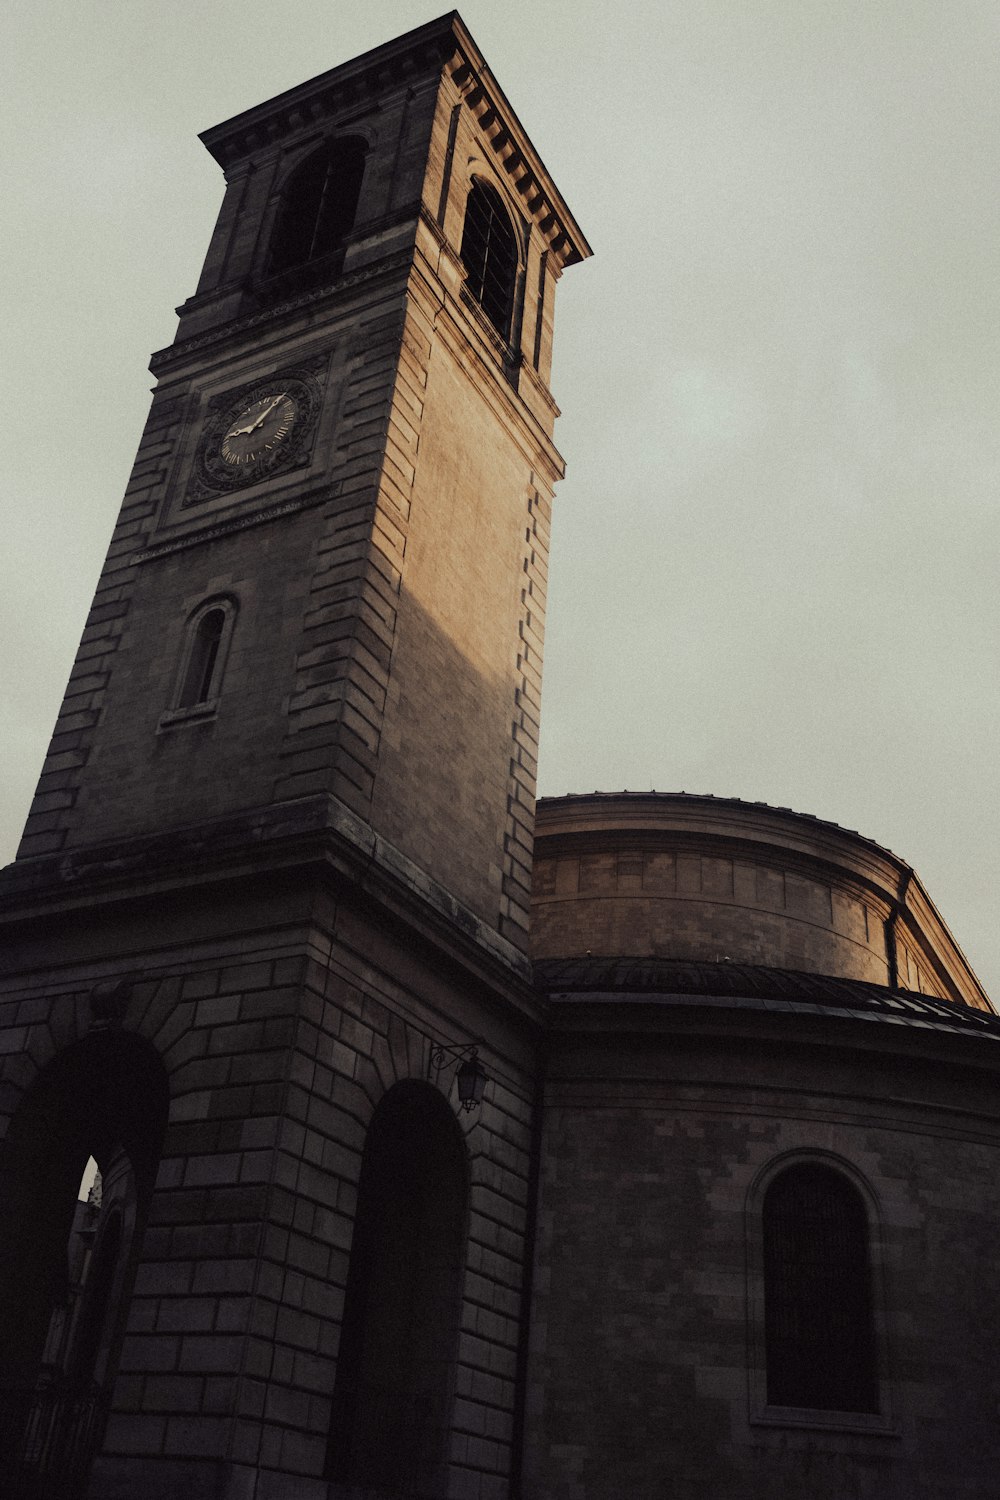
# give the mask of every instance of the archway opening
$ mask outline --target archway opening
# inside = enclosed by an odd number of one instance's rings
[[[438,1092],[426,1084],[403,1081],[388,1092],[371,1119],[364,1152],[341,1338],[327,1466],[328,1478],[406,1493],[431,1492],[444,1461],[458,1336],[468,1205],[468,1174],[464,1139],[452,1112]]]
[[[44,1068],[18,1107],[0,1151],[0,1468],[10,1478],[12,1495],[68,1498],[80,1492],[102,1428],[122,1335],[128,1294],[166,1127],[169,1086],[156,1051],[138,1039],[111,1028],[94,1032],[61,1053]],[[97,1164],[102,1180],[101,1199],[78,1197],[90,1157]]]

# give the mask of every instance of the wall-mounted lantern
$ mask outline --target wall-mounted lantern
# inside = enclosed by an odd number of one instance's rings
[[[443,1044],[434,1044],[430,1056],[430,1071],[434,1081],[439,1082],[441,1072],[452,1066],[456,1066],[456,1081],[460,1107],[466,1111],[470,1111],[478,1107],[483,1099],[488,1076],[479,1058],[478,1045],[450,1046]]]

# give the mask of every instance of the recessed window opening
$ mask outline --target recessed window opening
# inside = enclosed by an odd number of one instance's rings
[[[484,184],[475,182],[469,194],[461,250],[461,258],[467,270],[467,288],[504,341],[509,340],[518,265],[517,245],[511,222],[496,191]]]
[[[192,642],[188,665],[178,705],[182,708],[190,708],[209,701],[216,695],[220,648],[227,619],[226,611],[219,606],[205,612],[198,621]]]
[[[867,1211],[861,1195],[842,1173],[821,1163],[799,1163],[786,1168],[769,1185],[763,1201],[763,1251],[767,1393],[768,1405],[864,1413],[879,1412],[876,1341]]]
[[[79,1382],[94,1379],[99,1351],[105,1337],[123,1238],[123,1215],[116,1206],[109,1214],[98,1235],[96,1248],[88,1270],[80,1316],[73,1343],[68,1374]]]
[[[329,142],[310,155],[292,174],[285,188],[272,241],[268,274],[277,274],[328,255],[339,248],[354,224],[365,164],[365,142],[354,138]]]

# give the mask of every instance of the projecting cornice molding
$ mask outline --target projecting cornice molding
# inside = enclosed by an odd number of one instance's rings
[[[531,983],[531,966],[526,956],[333,795],[321,794],[250,809],[230,816],[107,844],[91,845],[13,864],[0,871],[0,893],[4,897],[0,928],[7,935],[32,922],[50,923],[56,910],[63,916],[125,902],[162,902],[168,893],[202,901],[205,891],[222,882],[254,878],[289,878],[294,871],[325,871],[410,926],[415,934],[433,937],[456,963],[506,986],[509,995],[533,1021],[538,1019],[538,1005]]]
[[[499,169],[505,174],[560,265],[573,264],[591,256],[591,248],[457,11],[452,12],[202,133],[199,139],[229,175],[248,159],[275,144],[335,122],[338,128],[345,128],[376,100],[384,101],[387,87],[431,86],[444,70],[496,155]]]
[[[283,301],[277,302],[245,316],[227,321],[218,327],[190,337],[153,353],[148,367],[153,375],[161,376],[189,357],[236,339],[262,325],[272,325],[279,319],[313,308],[317,304],[345,296],[357,286],[381,277],[389,276],[409,267],[413,259],[413,251],[408,249],[393,256],[384,258],[376,264],[338,275],[330,282]]]
[[[450,61],[450,77],[496,154],[500,167],[523,202],[526,215],[536,223],[549,248],[564,267],[590,257],[592,251],[579,226],[549,176],[535,149],[467,31],[456,15],[454,19],[455,52]]]
[[[268,145],[332,120],[346,124],[345,117],[382,99],[393,84],[409,86],[434,74],[450,51],[450,28],[458,13],[449,14],[339,66],[201,133],[199,137],[215,160],[227,170]]]

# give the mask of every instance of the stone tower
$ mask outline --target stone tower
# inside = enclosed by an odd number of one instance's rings
[[[225,172],[226,192],[197,292],[182,306],[176,342],[155,356],[152,408],[16,862],[4,874],[0,1189],[3,1463],[31,1495],[321,1497],[372,1487],[394,1494],[507,1496],[520,1407],[527,1180],[540,1018],[525,955],[549,511],[562,463],[551,439],[556,408],[548,388],[556,281],[589,247],[458,16],[453,13],[206,132],[203,141]],[[84,1216],[87,1250],[67,1258],[78,1184],[89,1156],[102,1171],[102,1205]],[[489,1080],[479,1109],[457,1108],[458,1068]]]

